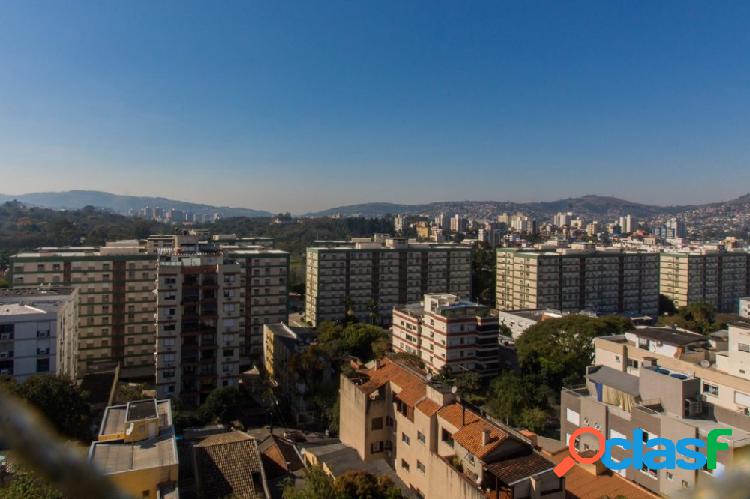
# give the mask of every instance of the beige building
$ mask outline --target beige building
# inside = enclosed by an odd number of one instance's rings
[[[588,368],[586,386],[563,389],[561,399],[561,434],[566,442],[575,429],[585,426],[596,427],[607,437],[629,438],[635,428],[643,429],[647,438],[665,437],[676,441],[686,437],[704,440],[710,430],[717,428],[730,428],[733,434],[725,438],[731,449],[717,453],[718,467],[714,470],[675,470],[627,469],[620,472],[622,476],[660,494],[668,496],[693,487],[710,484],[740,457],[750,457],[750,323],[734,323],[727,330],[706,336],[682,330],[649,327],[630,330],[625,335],[595,338],[595,365]],[[577,443],[580,450],[594,449],[597,445],[585,436]],[[615,460],[627,457],[618,448]]]
[[[425,293],[452,293],[464,298],[471,296],[471,248],[456,245],[415,243],[399,238],[377,238],[373,239],[354,239],[349,244],[332,246],[322,245],[308,248],[306,256],[306,299],[305,318],[313,327],[326,320],[341,321],[350,313],[362,321],[390,324],[393,306],[420,300]]]
[[[177,487],[178,477],[178,456],[170,401],[149,399],[106,408],[97,439],[89,448],[89,461],[107,475],[126,493],[133,497],[175,499],[179,496]]]
[[[41,248],[34,252],[21,253],[11,257],[12,287],[36,287],[40,285],[69,286],[78,288],[76,303],[77,313],[76,338],[68,338],[69,344],[75,346],[62,352],[66,356],[60,363],[65,374],[79,378],[88,372],[110,370],[120,364],[122,378],[134,378],[153,375],[155,296],[153,292],[156,275],[156,255],[146,253],[146,246],[137,241],[119,241],[100,248]]]
[[[436,373],[447,367],[453,373],[475,372],[484,377],[497,376],[499,368],[499,333],[498,318],[490,314],[489,307],[460,299],[456,295],[434,294],[426,294],[423,301],[403,306],[398,306],[393,309],[392,329],[392,346],[394,351],[409,353],[420,357],[429,371]]]
[[[384,460],[394,468],[398,477],[420,496],[430,499],[446,498],[502,499],[521,498],[565,498],[564,481],[552,473],[553,464],[535,451],[530,441],[510,428],[489,421],[458,402],[448,388],[429,383],[423,375],[387,358],[372,369],[360,369],[351,378],[342,375],[340,393],[340,438],[343,443],[354,448],[363,461]]]
[[[739,299],[750,292],[750,253],[743,251],[726,251],[720,248],[703,248],[661,253],[660,282],[661,293],[668,297],[678,307],[686,306],[695,303],[703,302],[711,304],[717,311],[737,313]]]
[[[625,251],[613,248],[594,248],[586,245],[569,248],[535,250],[537,249],[497,248],[497,259],[496,307],[500,310],[541,309],[553,309],[565,312],[587,310],[600,314],[616,313],[632,316],[648,315],[655,316],[658,312],[659,280],[659,254],[654,252]]]

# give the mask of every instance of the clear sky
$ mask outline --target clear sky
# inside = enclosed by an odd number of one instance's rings
[[[591,193],[613,195],[636,201],[666,204],[725,200],[750,191],[750,2],[746,1],[470,1],[218,1],[68,1],[6,0],[0,3],[0,192],[14,194],[46,190],[95,189],[124,194],[157,195],[206,203],[297,212],[368,201],[421,202],[441,200],[549,200]]]

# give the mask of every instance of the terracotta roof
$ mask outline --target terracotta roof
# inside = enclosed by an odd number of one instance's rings
[[[438,411],[438,415],[459,429],[452,436],[456,442],[480,459],[483,458],[493,451],[502,443],[511,437],[507,432],[488,422],[468,409],[464,409],[463,417],[461,404],[455,403],[444,407]],[[483,433],[485,430],[489,431],[489,439],[486,445],[482,443]]]
[[[500,480],[506,484],[511,484],[517,481],[544,471],[550,470],[556,465],[535,451],[528,454],[503,460],[487,465],[486,469]]]
[[[200,497],[209,499],[228,497],[247,499],[265,499],[267,487],[256,440],[247,434],[240,432],[230,432],[210,436],[194,446],[197,483]]]
[[[426,398],[417,403],[417,409],[424,414],[428,416],[432,416],[434,414],[439,410],[441,406],[435,402],[430,399]]]
[[[362,372],[370,378],[366,382],[359,386],[360,390],[368,394],[379,388],[389,382],[397,386],[400,390],[398,393],[398,398],[413,408],[419,400],[425,397],[426,393],[425,381],[415,374],[398,364],[386,359],[385,363],[380,368]]]
[[[575,465],[565,476],[566,497],[572,499],[598,499],[604,497],[611,497],[624,496],[630,499],[652,499],[660,497],[610,471],[600,475],[594,475],[585,470],[581,465]],[[567,452],[561,452],[551,457],[552,461],[557,463],[567,456]]]

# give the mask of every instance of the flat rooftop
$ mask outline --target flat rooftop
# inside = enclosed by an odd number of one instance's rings
[[[32,315],[40,314],[44,314],[52,312],[51,310],[45,310],[41,308],[18,303],[4,303],[0,305],[0,316]]]
[[[701,342],[705,342],[707,338],[703,335],[696,333],[664,327],[646,327],[644,328],[637,328],[626,332],[637,336],[640,338],[646,338],[677,346],[684,346],[692,343]]]
[[[174,434],[171,430],[151,439],[132,443],[120,443],[96,442],[92,444],[89,454],[89,460],[107,474],[111,474],[144,469],[174,465],[178,464],[177,448]]]
[[[137,416],[144,414],[151,414],[148,409],[143,409],[147,404],[139,405],[142,402],[150,402],[156,406],[156,412],[160,420],[160,428],[170,427],[172,423],[171,417],[170,400],[162,400],[156,401],[152,399],[147,401],[138,401],[132,414],[136,419],[130,418],[131,414],[128,409],[133,403],[122,405],[110,406],[105,409],[100,430],[99,435],[110,435],[120,433],[125,430],[126,423],[138,419]]]

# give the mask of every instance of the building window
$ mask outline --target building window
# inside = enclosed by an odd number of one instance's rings
[[[628,359],[626,362],[627,367],[630,368],[638,370],[639,364],[638,360],[634,359]]]
[[[381,430],[383,427],[383,418],[381,417],[377,417],[372,419],[371,424],[371,429],[374,430]]]
[[[424,444],[426,439],[425,440],[425,435],[420,431],[418,431],[417,438],[418,436],[418,441]]]
[[[394,420],[390,416],[386,416],[385,422],[386,420],[386,426],[391,427],[394,425]]]
[[[410,445],[410,438],[406,434],[402,432],[402,436],[401,440],[407,445]]]
[[[36,364],[36,372],[39,373],[44,373],[49,372],[50,368],[50,360],[49,358],[46,358],[42,359],[37,359]]]
[[[566,412],[566,417],[567,421],[577,426],[581,425],[580,424],[580,415],[578,412],[574,411],[567,407]]]
[[[666,472],[666,478],[671,481],[672,479],[673,481],[673,474],[670,472]]]
[[[643,465],[641,469],[641,472],[651,477],[652,478],[657,478],[657,471],[653,469],[650,468],[644,464]]]
[[[410,466],[408,462],[403,459],[401,461],[401,467],[407,471],[411,470],[410,469]]]
[[[703,387],[703,393],[708,395],[715,396],[715,397],[719,395],[719,387],[716,385],[714,385],[704,382]]]
[[[377,442],[373,442],[371,445],[371,453],[374,454],[378,453],[382,453],[384,448],[383,441],[379,441]]]
[[[425,466],[421,461],[417,460],[416,465],[417,468],[420,472],[424,474],[426,470]]]
[[[750,352],[750,345],[742,343],[738,343],[738,350],[744,352]]]
[[[442,429],[441,436],[441,440],[445,443],[451,447],[455,446],[454,445],[454,441],[453,441],[451,433],[445,429]]]

